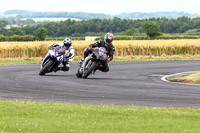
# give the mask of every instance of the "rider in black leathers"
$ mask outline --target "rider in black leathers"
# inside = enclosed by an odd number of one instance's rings
[[[102,67],[101,65],[98,69],[104,72],[108,72],[109,71],[108,62],[112,61],[115,50],[115,48],[113,44],[112,45],[113,38],[113,34],[111,33],[107,33],[104,38],[104,40],[100,40],[93,44],[90,44],[88,48],[85,49],[84,54],[84,59],[83,59],[78,63],[82,63],[85,58],[92,52],[92,48],[99,47],[104,47],[106,49],[108,58],[107,59],[106,61],[102,61],[101,64],[102,62]]]

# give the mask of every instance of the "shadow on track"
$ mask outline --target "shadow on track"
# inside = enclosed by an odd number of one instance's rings
[[[87,80],[108,80],[119,81],[117,80],[124,81],[133,81],[135,79],[129,79],[115,78],[89,78],[85,79],[85,80],[89,79]]]
[[[43,76],[39,76],[42,77],[75,77],[75,75],[45,75]]]
[[[110,78],[88,78],[84,80],[86,80],[88,79],[89,81],[89,79],[92,80],[114,80]]]

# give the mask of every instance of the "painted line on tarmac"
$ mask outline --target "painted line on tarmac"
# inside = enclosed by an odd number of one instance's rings
[[[172,74],[163,76],[161,79],[162,81],[170,83],[179,84],[183,85],[187,85],[200,86],[199,84],[185,83],[177,82],[173,82],[166,79],[169,77],[177,77],[175,76],[179,77],[177,76],[183,76],[189,74],[200,72],[200,71],[188,71],[190,72],[185,72]]]

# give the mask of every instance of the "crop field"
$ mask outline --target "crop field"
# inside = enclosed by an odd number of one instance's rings
[[[148,56],[179,55],[199,55],[200,53],[200,39],[196,39],[198,40],[143,40],[121,41],[114,41],[113,43],[116,49],[115,54],[115,56]],[[59,42],[45,41],[37,41],[33,42],[0,42],[0,58],[24,58],[29,57],[27,58],[36,57],[42,57],[47,53],[48,49],[49,46],[53,43],[61,43],[61,41]],[[94,41],[73,41],[73,46],[75,49],[75,56],[82,56],[84,51],[84,48],[87,48],[89,44],[94,43]]]

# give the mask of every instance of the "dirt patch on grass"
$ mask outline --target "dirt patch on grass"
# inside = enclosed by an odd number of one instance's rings
[[[175,82],[188,83],[194,83],[194,81],[193,80],[185,79],[173,79],[175,80],[170,80],[171,82]]]

